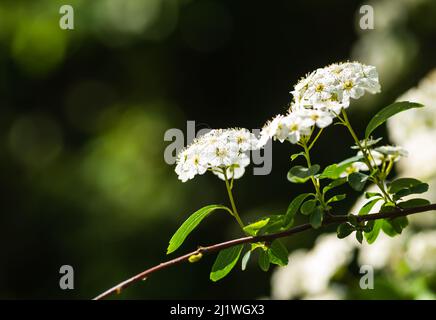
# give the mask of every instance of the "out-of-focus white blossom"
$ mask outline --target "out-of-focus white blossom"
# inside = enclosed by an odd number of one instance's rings
[[[388,133],[391,140],[396,143],[401,143],[409,152],[409,156],[405,160],[398,163],[397,167],[400,176],[409,177],[416,177],[430,184],[429,191],[421,196],[432,202],[436,202],[436,160],[436,150],[435,146],[436,138],[436,69],[428,74],[424,79],[419,82],[418,86],[409,90],[397,99],[417,102],[423,104],[425,108],[413,109],[396,115],[387,121]],[[410,222],[415,225],[426,227],[436,224],[436,216],[431,213],[423,213],[418,215],[414,215],[410,217]]]
[[[352,242],[338,239],[335,233],[319,236],[313,249],[309,251],[299,250],[292,253],[289,257],[289,264],[285,267],[276,269],[273,274],[272,279],[272,297],[275,299],[289,299],[301,297],[320,297],[330,292],[328,289],[331,277],[343,266],[350,262],[352,258],[352,253],[354,246]]]
[[[436,272],[436,233],[435,229],[430,231],[426,231],[413,235],[410,239],[407,250],[406,255],[407,260],[410,266],[414,270],[421,271]]]
[[[359,265],[369,265],[376,269],[380,269],[384,268],[394,261],[398,261],[401,257],[402,251],[402,247],[404,244],[406,235],[402,234],[401,236],[393,237],[388,236],[381,231],[376,241],[372,245],[365,242],[361,245],[358,255],[358,261]]]
[[[179,179],[185,182],[190,179],[194,178],[197,174],[201,175],[210,170],[224,180],[223,170],[226,170],[227,179],[238,179],[244,174],[245,168],[251,161],[245,152],[257,149],[258,141],[254,134],[250,133],[247,129],[217,129],[211,131],[197,139],[193,143],[178,154],[175,171],[178,175]]]
[[[394,143],[399,143],[409,150],[410,154],[407,160],[400,163],[398,167],[402,175],[409,175],[411,174],[423,179],[432,176],[436,173],[436,161],[429,161],[429,159],[436,159],[436,150],[435,146],[436,136],[436,69],[420,82],[418,86],[408,91],[398,99],[417,102],[426,106],[424,108],[412,109],[406,112],[398,114],[387,121],[388,130],[390,138]]]

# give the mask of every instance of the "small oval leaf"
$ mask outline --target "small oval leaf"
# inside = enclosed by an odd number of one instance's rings
[[[243,248],[243,244],[234,246],[220,251],[213,265],[212,270],[210,274],[210,279],[215,282],[225,277],[233,268],[237,262]]]

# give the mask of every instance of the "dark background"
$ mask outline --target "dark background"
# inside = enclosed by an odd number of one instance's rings
[[[70,1],[75,10],[75,31],[60,30],[58,23],[61,1],[1,1],[0,6],[0,244],[0,298],[45,298],[87,299],[132,275],[167,258],[165,252],[169,237],[191,212],[207,204],[227,201],[224,184],[211,175],[200,176],[182,185],[172,168],[164,162],[163,152],[168,143],[163,140],[164,131],[172,127],[186,130],[186,120],[195,120],[199,128],[241,127],[260,128],[266,120],[286,109],[292,87],[307,72],[334,62],[357,58],[365,63],[373,63],[359,47],[360,42],[380,32],[403,45],[388,52],[394,59],[401,54],[402,64],[381,68],[382,94],[355,103],[350,110],[356,129],[361,132],[371,115],[414,84],[436,64],[436,10],[434,1],[425,1],[406,11],[406,17],[393,21],[390,28],[361,31],[358,27],[360,1],[331,0],[327,1],[142,0]],[[118,298],[255,298],[268,296],[270,291],[269,273],[263,273],[252,263],[244,273],[238,268],[222,281],[212,284],[208,275],[214,257],[208,255],[197,264],[179,266],[159,273],[123,292]],[[253,177],[251,170],[236,184],[235,195],[243,220],[248,221],[259,215],[282,212],[296,193],[305,189],[286,182],[291,145],[274,145],[272,174]],[[216,214],[207,219],[187,240],[180,252],[240,235],[235,225],[225,214]],[[352,156],[350,137],[340,127],[329,127],[316,147],[314,160],[323,166]],[[59,267],[65,264],[73,265],[75,272],[75,290],[59,290]],[[311,246],[316,237],[314,231],[286,240],[290,249]],[[349,209],[355,198],[351,198],[337,206],[338,211]],[[377,21],[382,21],[384,12],[376,10]]]

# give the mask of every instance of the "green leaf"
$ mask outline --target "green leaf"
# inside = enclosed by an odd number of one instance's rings
[[[383,198],[381,197],[383,197],[381,193],[371,192],[365,192],[365,198],[368,199],[375,197]]]
[[[304,156],[306,154],[303,152],[299,152],[301,153],[292,154],[291,157],[291,161],[293,161],[300,156]]]
[[[265,218],[260,220],[259,220],[244,227],[243,230],[250,235],[253,236],[257,235],[260,229],[267,225],[270,220],[270,218]]]
[[[380,233],[381,227],[383,223],[382,219],[380,219],[374,221],[374,224],[371,231],[369,232],[365,232],[365,237],[368,243],[369,244],[370,244],[374,243]]]
[[[315,164],[308,168],[299,165],[297,166],[292,167],[289,171],[287,177],[290,182],[295,183],[303,183],[307,181],[312,176],[313,176],[319,172],[320,166]]]
[[[393,198],[394,200],[398,200],[402,198],[411,194],[419,194],[427,192],[429,188],[429,185],[426,183],[421,183],[419,184],[409,188],[400,190],[394,194]]]
[[[398,203],[398,206],[405,209],[407,208],[411,208],[416,207],[429,205],[431,203],[428,200],[420,198],[414,198],[416,199],[412,199],[402,202]]]
[[[381,219],[382,223],[381,225],[381,229],[382,229],[384,233],[391,237],[393,237],[399,234],[396,229],[391,223],[391,221],[385,219]]]
[[[358,215],[367,215],[378,201],[382,200],[384,199],[378,198],[371,200],[364,204],[362,207],[359,211]]]
[[[293,224],[294,217],[303,202],[307,197],[311,195],[310,193],[305,193],[300,195],[293,199],[288,208],[283,221],[283,226],[285,227],[289,226]]]
[[[268,234],[277,232],[283,230],[284,226],[284,220],[285,216],[283,215],[269,215],[268,218],[270,219],[267,225],[264,226],[259,232],[262,234]],[[293,224],[292,220],[289,226]]]
[[[394,194],[398,192],[403,189],[408,189],[423,183],[420,180],[412,178],[399,178],[387,184],[388,190],[389,193]]]
[[[354,190],[358,191],[362,191],[365,185],[367,180],[368,180],[369,176],[366,175],[359,172],[352,172],[348,177],[348,181],[350,185]]]
[[[356,233],[356,240],[361,244],[362,244],[363,238],[363,234],[361,230],[357,230]]]
[[[317,228],[321,227],[323,219],[323,212],[322,208],[318,206],[315,209],[310,216],[309,222],[314,229],[319,229]]]
[[[373,230],[374,224],[375,221],[373,220],[369,220],[371,221],[367,221],[363,228],[363,229],[365,233],[369,233]]]
[[[307,215],[311,214],[314,210],[317,203],[317,200],[313,199],[309,200],[307,200],[307,201],[303,203],[300,209],[300,211],[303,215]]]
[[[334,202],[337,202],[342,200],[346,198],[346,194],[339,194],[341,195],[336,195],[331,198],[327,201],[327,204]]]
[[[251,244],[251,250],[252,252],[256,250],[257,249],[263,249],[261,250],[266,251],[268,248],[265,244],[264,242],[256,242]]]
[[[287,249],[281,241],[277,239],[272,242],[268,250],[269,260],[272,263],[280,266],[284,266],[288,264],[288,256],[289,254]]]
[[[405,216],[401,217],[398,217],[391,220],[389,220],[389,222],[392,227],[396,232],[397,234],[401,234],[404,228],[405,229],[408,225],[408,218]]]
[[[344,160],[338,164],[333,164],[326,167],[320,175],[318,179],[322,179],[326,178],[334,180],[338,179],[343,172],[353,163],[357,161],[359,161],[363,159],[363,155],[357,155]]]
[[[337,235],[339,239],[342,239],[346,237],[352,233],[355,229],[354,228],[351,224],[347,223],[343,223],[339,225],[337,229]]]
[[[253,251],[249,250],[244,254],[244,255],[242,259],[241,267],[242,271],[245,271],[249,260],[251,256],[251,252]]]
[[[215,282],[225,277],[233,268],[237,262],[240,256],[241,252],[243,248],[243,244],[224,249],[220,251],[212,267],[212,270],[210,274],[210,279]]]
[[[352,226],[357,227],[359,224],[359,222],[356,215],[350,214],[348,214],[347,217],[348,221]]]
[[[404,101],[402,102],[396,102],[388,106],[381,110],[372,118],[367,127],[365,131],[365,138],[368,138],[374,130],[382,124],[389,118],[398,113],[412,108],[419,108],[424,106],[421,104]]]
[[[267,252],[263,250],[259,250],[259,254],[258,261],[259,266],[261,269],[261,270],[265,271],[265,272],[269,270],[270,263],[269,256]]]
[[[330,190],[341,185],[342,185],[347,182],[347,178],[345,176],[344,178],[340,178],[332,181],[331,183],[324,187],[322,191],[323,193],[324,194]]]
[[[189,234],[197,227],[200,222],[214,210],[222,209],[227,210],[226,206],[218,205],[209,205],[200,209],[194,213],[182,224],[169,241],[169,245],[167,249],[167,255],[177,250],[184,241]]]

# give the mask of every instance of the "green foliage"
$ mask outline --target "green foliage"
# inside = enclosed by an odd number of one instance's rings
[[[289,254],[287,249],[282,242],[278,239],[273,241],[268,249],[269,262],[280,266],[284,266],[288,264],[288,256]]]
[[[361,230],[357,230],[356,233],[356,240],[361,244],[362,244],[363,238],[363,232]]]
[[[353,189],[357,191],[362,191],[369,177],[368,175],[363,174],[359,172],[352,172],[348,177],[348,182]]]
[[[194,213],[182,224],[169,241],[169,245],[167,249],[167,255],[177,250],[184,241],[189,234],[197,227],[200,222],[212,212],[219,209],[228,210],[227,207],[220,205],[208,205],[198,210]]]
[[[391,221],[386,219],[381,219],[381,229],[384,233],[390,237],[393,237],[399,234],[394,226],[393,226]]]
[[[381,218],[380,220],[376,220],[372,222],[371,221],[372,226],[371,230],[367,232],[364,233],[364,235],[369,245],[375,242],[380,232],[383,221]]]
[[[346,198],[346,194],[339,194],[341,195],[336,195],[330,198],[327,202],[327,204],[340,201],[345,199]]]
[[[417,179],[411,178],[399,178],[395,180],[394,180],[390,183],[387,184],[389,193],[394,194],[398,192],[403,189],[409,189],[421,184],[423,183]]]
[[[305,193],[300,195],[293,199],[293,200],[288,207],[283,222],[283,226],[289,226],[293,224],[294,219],[295,215],[300,207],[304,200],[312,194],[309,193]]]
[[[352,233],[355,229],[351,224],[347,223],[343,223],[339,225],[337,229],[337,237],[341,239],[346,237]]]
[[[409,188],[402,189],[396,193],[394,194],[393,198],[395,201],[400,199],[406,196],[413,194],[419,194],[424,193],[428,191],[429,185],[426,183],[421,183],[417,185]]]
[[[291,161],[293,161],[299,157],[302,156],[306,155],[305,154],[304,152],[299,152],[301,153],[292,154],[291,157]]]
[[[388,192],[393,194],[393,200],[398,200],[402,198],[411,194],[418,194],[423,193],[427,191],[429,187],[427,183],[422,182],[417,179],[411,178],[400,178],[395,180],[388,184]]]
[[[263,250],[259,250],[258,263],[259,266],[261,270],[265,271],[265,272],[269,270],[270,264],[270,259],[268,254],[267,251]]]
[[[335,180],[334,180],[322,189],[323,194],[325,194],[332,189],[342,185],[346,183],[347,182],[347,178],[346,177],[342,178],[339,178]]]
[[[316,174],[317,174],[320,169],[320,166],[315,164],[315,165],[310,166],[309,168],[299,165],[292,167],[289,171],[287,177],[290,182],[295,183],[304,183]]]
[[[416,199],[412,199],[402,202],[398,203],[398,206],[404,209],[428,205],[430,204],[430,201],[420,198],[414,198]]]
[[[321,227],[323,220],[323,211],[321,207],[319,206],[315,208],[315,210],[311,213],[309,222],[314,229],[319,229],[317,228]]]
[[[292,219],[289,224],[285,225],[287,224],[284,223],[285,217],[284,215],[270,215],[269,217],[268,215],[269,222],[263,228],[259,230],[259,234],[269,234],[283,230],[290,227],[293,223]]]
[[[374,206],[378,201],[382,200],[381,198],[377,198],[372,200],[371,200],[364,204],[361,209],[360,209],[358,214],[361,215],[365,215],[369,213]]]
[[[317,202],[317,200],[313,199],[309,200],[307,200],[307,201],[303,203],[300,209],[300,212],[304,215],[310,215],[315,209]]]
[[[210,274],[210,279],[215,282],[225,277],[233,268],[237,262],[240,256],[241,252],[243,248],[243,245],[238,245],[232,247],[221,250],[218,255],[213,265],[212,270]]]
[[[367,198],[367,199],[375,197],[381,198],[384,196],[380,193],[374,192],[365,192],[365,198]]]
[[[267,225],[270,220],[270,218],[266,218],[259,220],[244,227],[243,230],[248,234],[254,236],[256,236],[260,229],[261,229]]]
[[[365,131],[365,138],[369,138],[369,137],[374,130],[382,124],[389,118],[398,113],[412,108],[419,108],[424,106],[421,104],[405,101],[403,102],[396,102],[386,107],[378,112],[371,120],[368,124]]]
[[[333,164],[326,167],[321,174],[320,173],[319,179],[325,179],[325,178],[334,180],[339,179],[341,174],[344,173],[347,168],[353,163],[359,161],[363,159],[363,156],[357,155],[359,156],[354,156],[343,161],[338,164]]]
[[[399,217],[388,221],[397,234],[401,234],[404,228],[405,229],[408,225],[408,218],[405,216],[401,217]]]

